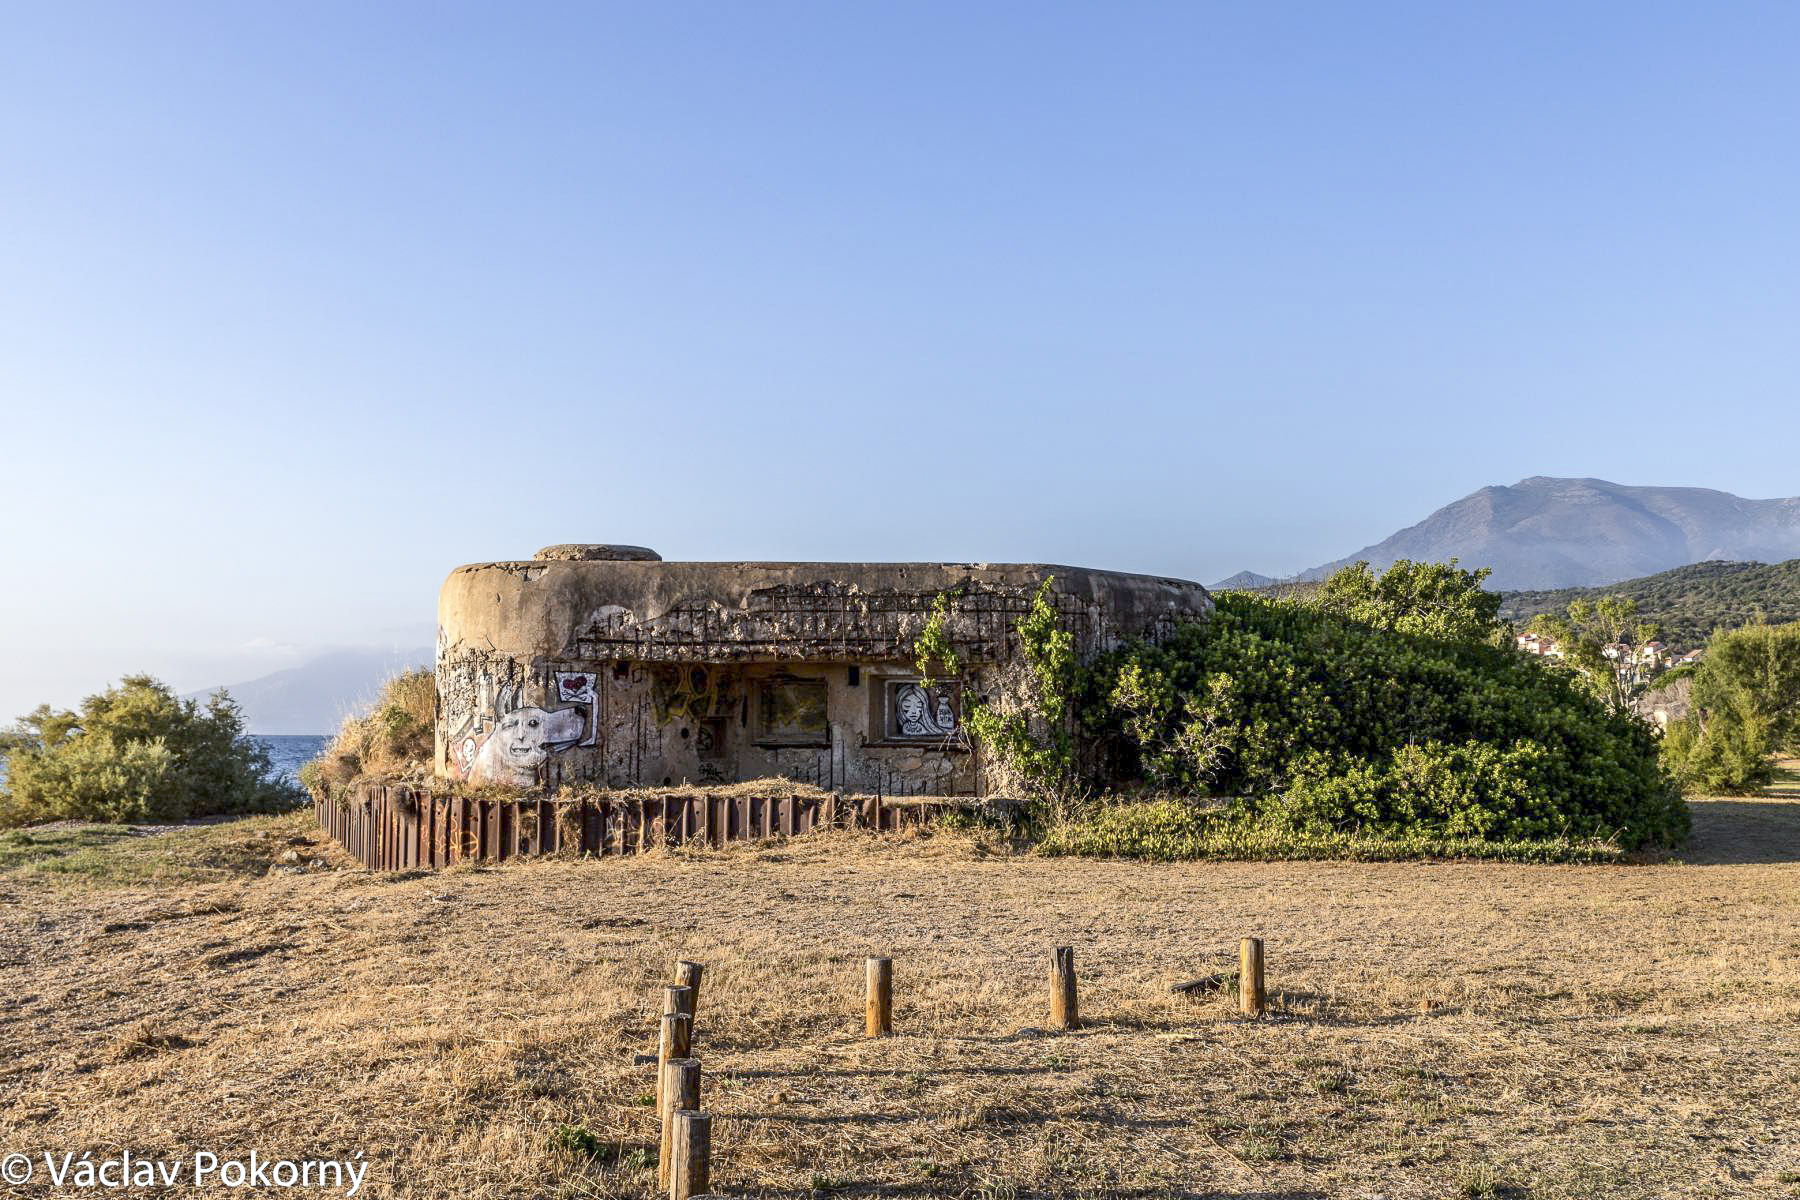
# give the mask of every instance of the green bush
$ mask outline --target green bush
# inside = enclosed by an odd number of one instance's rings
[[[1664,739],[1664,753],[1674,773],[1689,789],[1708,794],[1748,794],[1768,785],[1774,779],[1773,750],[1766,723],[1751,717],[1747,719],[1716,719],[1707,723],[1697,714],[1671,724]]]
[[[6,753],[7,779],[0,793],[0,826],[64,819],[108,821],[178,820],[206,815],[277,811],[299,802],[300,793],[274,777],[266,750],[245,734],[240,709],[222,692],[204,704],[177,698],[167,686],[146,675],[136,675],[84,701],[80,712],[58,711],[42,705],[0,736],[0,749]]]
[[[1755,625],[1715,635],[1693,675],[1690,716],[1671,726],[1665,739],[1666,756],[1678,777],[1688,786],[1708,792],[1740,793],[1756,790],[1773,780],[1773,755],[1800,750],[1800,621],[1783,625]]]
[[[1563,838],[1505,839],[1418,834],[1390,835],[1328,831],[1307,832],[1281,828],[1238,809],[1207,809],[1181,798],[1163,798],[1112,802],[1096,808],[1086,818],[1053,826],[1038,843],[1037,849],[1044,854],[1135,858],[1163,862],[1202,859],[1254,860],[1337,859],[1392,861],[1425,857],[1493,859],[1516,862],[1619,862],[1627,856],[1617,843]]]
[[[1612,710],[1568,672],[1550,669],[1502,644],[1490,602],[1473,599],[1482,575],[1436,564],[1399,563],[1374,587],[1361,564],[1307,596],[1279,600],[1241,592],[1220,595],[1212,618],[1183,625],[1160,645],[1134,642],[1096,662],[1086,674],[1082,707],[1088,735],[1106,749],[1099,759],[1114,778],[1137,776],[1161,791],[1231,797],[1240,816],[1287,833],[1449,838],[1609,840],[1625,848],[1679,843],[1688,833],[1688,811],[1659,757],[1654,729],[1632,714]]]

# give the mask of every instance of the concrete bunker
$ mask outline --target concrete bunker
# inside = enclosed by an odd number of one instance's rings
[[[1204,587],[1184,580],[1039,564],[666,562],[642,547],[559,544],[526,561],[471,564],[452,571],[440,594],[437,658],[436,775],[472,783],[555,788],[578,781],[609,788],[721,784],[778,777],[849,791],[897,795],[986,795],[995,783],[963,728],[964,704],[1002,687],[1019,654],[1016,626],[1046,579],[1059,623],[1084,659],[1133,636],[1160,639],[1180,620],[1203,617],[1212,607]],[[960,667],[951,678],[921,677],[916,642],[935,608]]]

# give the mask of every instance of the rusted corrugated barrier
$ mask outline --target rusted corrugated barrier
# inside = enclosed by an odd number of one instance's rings
[[[369,868],[394,870],[443,867],[455,863],[560,854],[628,854],[655,847],[698,841],[718,847],[728,841],[776,838],[836,827],[887,830],[927,824],[945,801],[837,794],[740,796],[698,794],[572,800],[475,798],[439,795],[400,785],[364,784],[342,801],[314,795],[317,825]]]

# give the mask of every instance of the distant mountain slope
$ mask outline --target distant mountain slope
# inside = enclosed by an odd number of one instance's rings
[[[1440,561],[1456,557],[1464,567],[1492,567],[1489,586],[1501,591],[1592,586],[1643,576],[1708,559],[1778,561],[1800,556],[1800,498],[1753,500],[1710,489],[1626,486],[1595,479],[1532,477],[1513,485],[1487,487],[1440,509],[1421,522],[1353,554],[1302,573],[1301,578],[1317,579],[1361,558],[1382,569],[1396,560]]]
[[[345,714],[373,700],[386,678],[407,667],[432,665],[434,654],[430,648],[410,651],[341,650],[323,654],[307,663],[244,682],[223,686],[243,709],[249,732],[265,734],[323,734],[335,731]],[[188,695],[203,699],[219,689],[207,688]]]
[[[1624,595],[1637,601],[1641,617],[1662,627],[1662,640],[1679,649],[1699,648],[1715,628],[1738,628],[1753,621],[1759,612],[1772,624],[1800,620],[1800,557],[1783,563],[1704,562],[1602,587],[1508,592],[1502,595],[1501,617],[1523,623],[1540,612],[1563,612],[1573,599],[1595,599],[1604,595]]]
[[[1281,582],[1278,578],[1246,570],[1207,586],[1209,591],[1250,590],[1265,588]]]

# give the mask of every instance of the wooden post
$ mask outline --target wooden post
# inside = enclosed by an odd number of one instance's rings
[[[1256,1019],[1264,1014],[1266,1007],[1264,984],[1264,944],[1261,938],[1247,937],[1241,940],[1239,977],[1240,991],[1240,1009],[1243,1016]]]
[[[1054,947],[1050,975],[1051,1025],[1057,1029],[1072,1030],[1079,1028],[1079,1019],[1073,947]]]
[[[697,1018],[697,1006],[704,966],[697,962],[686,960],[676,960],[674,974],[674,983],[689,990],[681,1010],[690,1017],[690,1023]]]
[[[690,1015],[687,994],[690,990],[682,985],[668,985],[663,988],[664,997],[663,1010],[664,1015],[679,1013]]]
[[[659,1188],[669,1188],[671,1180],[671,1161],[676,1112],[699,1108],[700,1062],[695,1058],[687,1057],[669,1060],[662,1068],[662,1103],[660,1113],[661,1136],[659,1164]]]
[[[869,957],[866,961],[866,1036],[874,1037],[892,1034],[892,960],[886,957]]]
[[[711,1117],[703,1112],[685,1109],[676,1111],[671,1160],[670,1200],[691,1200],[709,1190],[709,1176]]]
[[[662,1089],[665,1065],[671,1060],[689,1057],[690,1050],[690,1022],[685,1013],[667,1013],[662,1016],[659,1043],[656,1082],[656,1099],[659,1112],[662,1106],[663,1094]]]

